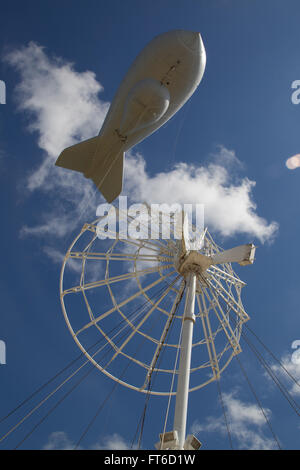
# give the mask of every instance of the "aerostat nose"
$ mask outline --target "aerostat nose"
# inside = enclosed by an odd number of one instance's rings
[[[182,43],[191,50],[196,52],[197,51],[203,47],[204,47],[203,44],[201,36],[199,32],[194,32],[190,31],[180,30],[178,33],[180,42]]]

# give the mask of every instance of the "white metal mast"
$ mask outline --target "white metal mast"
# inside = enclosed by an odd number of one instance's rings
[[[186,294],[185,307],[183,317],[181,347],[179,368],[174,421],[174,429],[178,434],[179,449],[183,449],[186,436],[186,426],[188,403],[191,358],[192,346],[193,328],[195,320],[194,310],[195,306],[196,274],[192,272],[187,275],[186,284]]]
[[[184,311],[182,319],[183,324],[182,329],[180,349],[180,360],[179,364],[175,408],[173,431],[162,434],[160,434],[160,442],[155,446],[160,449],[181,450],[198,450],[202,445],[195,436],[191,435],[186,436],[186,429],[190,375],[193,333],[193,329],[195,321],[195,303],[197,275],[206,271],[209,266],[221,263],[232,262],[237,262],[242,265],[252,264],[254,260],[255,248],[253,244],[243,245],[224,251],[212,257],[205,255],[190,247],[188,236],[188,218],[184,215],[182,235],[182,251],[179,256],[177,269],[186,279],[186,295]],[[198,251],[202,247],[206,231],[205,229],[200,237],[198,245]]]

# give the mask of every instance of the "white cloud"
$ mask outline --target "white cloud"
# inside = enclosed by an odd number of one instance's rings
[[[98,97],[103,88],[92,71],[78,72],[72,64],[60,58],[50,57],[42,47],[32,41],[25,47],[13,50],[5,56],[5,60],[20,73],[20,81],[17,87],[17,101],[19,110],[26,113],[29,118],[28,130],[37,136],[38,144],[42,151],[40,163],[33,170],[29,170],[26,181],[27,190],[32,193],[37,191],[45,196],[44,211],[38,215],[38,220],[34,226],[22,226],[21,235],[46,236],[48,242],[65,237],[82,223],[94,218],[97,205],[103,200],[91,182],[78,173],[55,167],[54,163],[60,152],[68,146],[97,134],[105,117],[109,104]],[[205,204],[205,221],[211,231],[216,231],[226,237],[241,233],[258,239],[263,242],[272,238],[278,228],[275,222],[269,223],[257,214],[257,209],[252,194],[255,183],[247,178],[238,179],[236,173],[242,166],[234,151],[220,146],[210,156],[210,163],[204,166],[180,162],[168,172],[162,172],[152,176],[147,173],[145,160],[142,156],[127,152],[125,168],[125,193],[133,200],[140,202],[193,203]]]
[[[65,432],[61,431],[58,431],[51,433],[46,444],[44,445],[42,449],[45,450],[70,450],[74,449],[75,445],[69,438]]]
[[[113,434],[108,436],[107,436],[102,439],[100,443],[97,443],[90,447],[93,449],[98,450],[104,449],[109,450],[129,450],[130,448],[129,443],[124,440],[123,437],[116,433]]]
[[[294,396],[300,396],[300,361],[296,363],[292,361],[292,354],[285,353],[280,359],[282,366],[278,363],[274,363],[271,368],[276,375],[280,377],[280,380],[285,382],[289,388],[289,392]],[[286,369],[288,372],[295,380],[290,377],[284,369]],[[269,376],[268,377],[272,380]]]
[[[31,113],[32,119],[29,128],[31,132],[38,132],[38,145],[55,159],[63,149],[79,140],[84,140],[97,134],[108,108],[108,104],[99,100],[98,93],[104,90],[101,84],[97,81],[94,72],[88,71],[79,73],[74,68],[73,64],[65,61],[60,58],[49,58],[45,53],[44,48],[31,41],[28,46],[16,49],[7,54],[5,60],[21,74],[21,80],[17,88],[19,109]]]
[[[68,146],[97,134],[105,117],[109,105],[97,96],[103,89],[92,71],[77,72],[72,64],[61,59],[48,57],[43,47],[31,42],[28,46],[13,50],[5,56],[5,60],[20,73],[20,81],[16,89],[18,109],[27,113],[29,117],[28,130],[36,135],[38,139],[38,146],[42,149],[41,160],[37,167],[29,171],[26,181],[27,190],[31,192],[38,190],[48,196],[50,208],[45,205],[45,212],[39,215],[40,221],[33,227],[24,226],[21,231],[21,235],[42,235],[58,237],[62,237],[71,232],[77,225],[83,215],[85,221],[86,213],[95,215],[96,199],[99,195],[90,182],[77,173],[55,167],[54,163],[62,150]]]
[[[66,255],[55,248],[50,246],[45,246],[43,249],[44,253],[52,260],[54,264],[58,264],[61,265],[64,259],[65,256]],[[82,269],[82,265],[78,263],[74,260],[70,258],[69,258],[67,263],[69,268],[70,269],[76,273],[80,273],[81,275]]]
[[[126,450],[130,449],[129,443],[124,440],[123,437],[116,433],[103,437],[100,441],[90,445],[88,448],[92,450]],[[66,433],[62,431],[57,431],[52,433],[51,433],[46,444],[41,448],[44,450],[70,450],[74,449],[76,444],[72,441]],[[82,449],[82,447],[78,447],[78,449]]]
[[[233,439],[233,444],[237,443],[240,449],[259,450],[276,449],[276,444],[273,439],[265,437],[263,433],[263,429],[266,425],[266,421],[260,409],[257,405],[243,402],[237,398],[235,393],[222,394],[226,410],[227,418],[230,432]],[[204,423],[194,422],[191,428],[191,432],[195,434],[209,432],[216,432],[220,433],[225,437],[227,433],[227,429],[224,420],[224,415],[217,417],[208,417]],[[268,409],[264,408],[264,412],[269,420],[272,412]]]
[[[234,150],[230,150],[225,147],[222,145],[217,145],[215,151],[210,154],[210,160],[214,163],[218,165],[220,165],[227,168],[231,170],[244,168],[244,164],[238,159]]]
[[[171,171],[159,173],[153,176],[148,175],[144,158],[138,154],[127,159],[126,172],[126,188],[135,200],[145,201],[149,203],[181,203],[204,204],[205,216],[205,223],[211,232],[216,231],[226,237],[241,233],[257,238],[262,242],[271,239],[275,234],[278,228],[277,223],[273,222],[269,224],[265,219],[256,214],[256,205],[252,198],[252,193],[255,183],[247,178],[233,180],[230,169],[232,165],[237,165],[235,154],[231,151],[227,151],[224,147],[219,147],[219,160],[218,153],[214,153],[214,162],[204,166],[197,166],[181,162],[176,165]],[[228,159],[224,156],[228,152]]]

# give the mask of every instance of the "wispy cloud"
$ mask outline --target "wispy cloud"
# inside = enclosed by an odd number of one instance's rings
[[[20,80],[16,90],[17,105],[20,112],[26,112],[28,119],[28,131],[34,134],[37,138],[37,143],[41,150],[41,160],[37,167],[30,170],[26,178],[26,187],[29,192],[39,191],[49,197],[49,204],[45,206],[45,211],[39,215],[40,222],[33,227],[23,226],[20,235],[31,235],[53,237],[63,237],[74,229],[83,214],[95,214],[96,200],[100,198],[90,182],[77,173],[55,167],[54,163],[61,151],[68,146],[97,134],[105,117],[109,104],[97,97],[103,89],[92,71],[76,72],[74,65],[59,58],[47,56],[45,49],[32,41],[28,46],[12,50],[5,56],[5,60],[19,72]]]
[[[50,246],[45,246],[43,249],[44,252],[54,264],[58,264],[61,265],[64,259],[65,256],[66,255],[55,248]],[[74,260],[73,259],[69,259],[68,261],[68,265],[69,269],[70,269],[76,273],[81,273],[82,271],[82,266],[80,262],[80,264]]]
[[[99,450],[103,449],[112,450],[128,450],[130,449],[130,445],[123,437],[116,433],[113,434],[108,436],[107,436],[102,439],[100,443],[97,443],[91,446],[91,449]]]
[[[100,439],[99,442],[96,442],[88,446],[88,449],[95,450],[126,450],[130,449],[129,443],[125,441],[123,437],[116,433],[106,436]],[[64,431],[57,431],[52,433],[51,433],[46,444],[41,448],[44,450],[71,450],[75,448],[75,444]],[[83,449],[80,446],[79,449]]]
[[[284,353],[280,359],[281,365],[277,363],[272,364],[271,368],[272,370],[280,380],[284,382],[288,388],[289,392],[294,396],[300,396],[300,361],[296,362],[292,360],[292,355],[288,353]],[[269,379],[271,379],[268,374]],[[293,379],[290,377],[292,375]]]
[[[242,161],[238,159],[234,150],[227,149],[225,146],[221,145],[217,145],[215,150],[214,151],[210,153],[209,157],[211,162],[226,168],[231,171],[243,169],[245,165]]]
[[[274,440],[269,438],[264,435],[264,428],[266,425],[266,421],[260,409],[256,404],[248,403],[242,401],[236,397],[236,392],[223,394],[224,403],[226,410],[231,436],[235,446],[237,443],[239,449],[260,450],[264,450],[276,448]],[[227,429],[224,420],[224,416],[209,416],[204,423],[194,422],[191,428],[191,432],[195,434],[200,434],[216,432],[225,437],[227,433]],[[264,412],[269,420],[271,416],[271,410],[264,408]]]
[[[75,445],[74,442],[71,441],[66,433],[62,431],[58,431],[51,433],[46,444],[43,446],[42,450],[70,450],[74,449]]]

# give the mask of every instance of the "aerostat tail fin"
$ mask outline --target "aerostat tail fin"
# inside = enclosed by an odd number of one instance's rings
[[[109,160],[104,161],[101,166],[101,161],[92,173],[90,177],[93,181],[108,203],[111,203],[121,193],[123,185],[123,170],[124,154],[125,153],[121,152],[115,156],[111,155]]]
[[[67,148],[60,154],[55,164],[56,165],[71,170],[80,172],[85,173],[91,165],[99,143],[99,137],[95,137],[82,142]]]
[[[105,148],[101,145],[101,137],[97,136],[65,149],[58,158],[55,164],[61,167],[82,173],[93,181],[108,203],[112,202],[119,195],[122,190],[123,180],[123,167],[124,153],[118,151],[113,153],[107,152]]]

